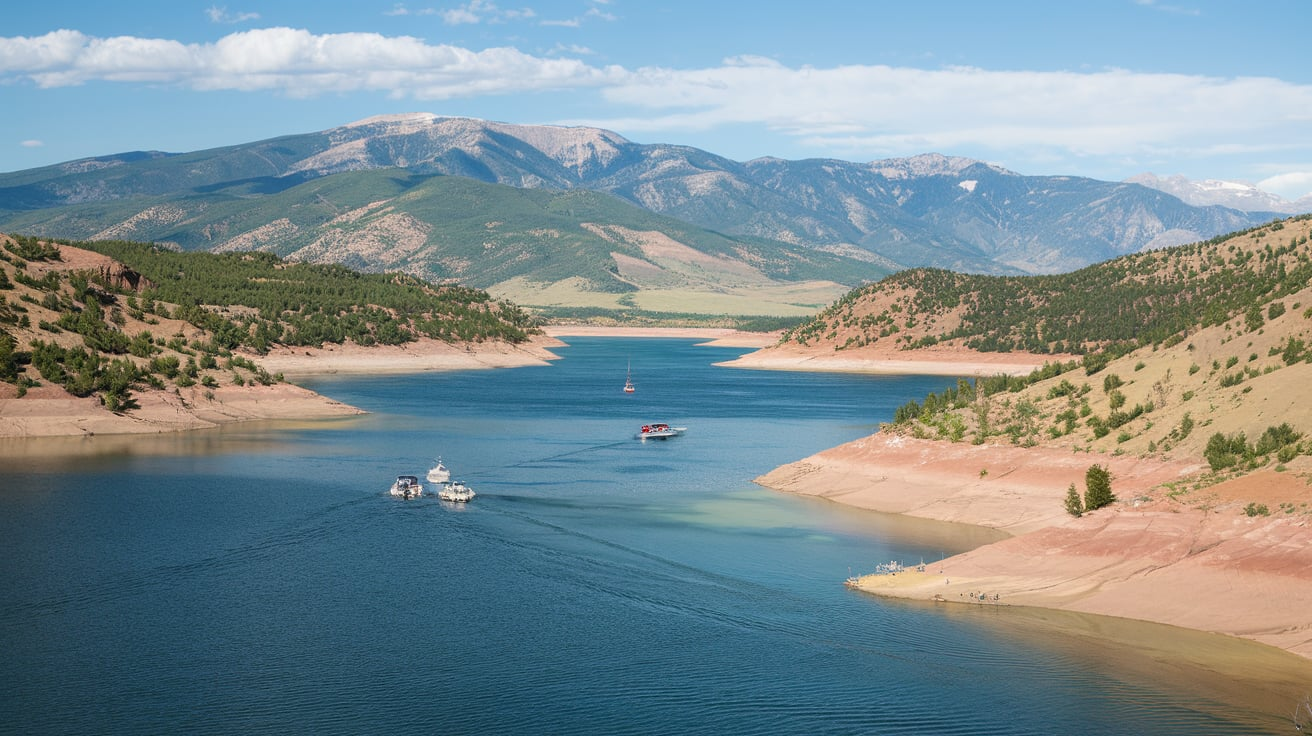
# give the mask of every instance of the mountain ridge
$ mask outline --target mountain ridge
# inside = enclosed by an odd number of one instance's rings
[[[587,190],[608,194],[638,207],[733,239],[774,242],[805,259],[804,252],[834,255],[880,265],[884,272],[921,265],[993,274],[1058,273],[1139,250],[1196,241],[1270,221],[1278,213],[1189,206],[1176,197],[1139,185],[1064,176],[1026,177],[994,164],[936,153],[864,163],[830,159],[788,160],[766,157],[740,163],[690,146],[637,143],[600,128],[524,125],[418,113],[367,118],[331,129],[188,153],[137,152],[0,175],[0,227],[47,237],[86,239],[92,234],[122,230],[164,209],[231,208],[235,202],[253,203],[311,182],[395,168],[410,177],[458,177],[525,190]],[[236,233],[280,253],[289,249],[271,218]],[[426,222],[428,246],[450,241],[441,222]],[[193,215],[187,226],[216,233],[228,225]],[[133,237],[152,239],[157,235],[138,231]]]

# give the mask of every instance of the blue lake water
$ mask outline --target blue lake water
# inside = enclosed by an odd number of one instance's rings
[[[39,457],[11,443],[0,470],[0,734],[316,733],[457,734],[1243,734],[1289,731],[1284,691],[1253,698],[1228,693],[1228,675],[1104,647],[1014,610],[881,600],[843,588],[843,578],[887,560],[931,562],[997,538],[984,530],[889,517],[759,488],[751,479],[777,466],[872,432],[902,403],[955,383],[943,377],[887,377],[742,371],[712,365],[745,352],[670,339],[573,338],[550,367],[378,377],[323,377],[302,383],[371,414],[328,422],[264,423],[168,437],[43,440]],[[385,491],[397,473],[423,474],[437,456],[480,494],[468,507],[390,497]],[[686,436],[664,441],[636,441],[637,426],[652,420],[687,426]],[[630,363],[638,392],[620,391]]]

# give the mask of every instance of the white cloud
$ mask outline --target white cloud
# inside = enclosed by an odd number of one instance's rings
[[[440,15],[445,23],[449,25],[472,24],[478,24],[481,19],[479,15],[465,8],[458,8],[441,11]]]
[[[576,44],[565,44],[557,43],[551,51],[552,55],[565,55],[582,56],[595,55],[596,52],[590,48]]]
[[[532,9],[524,8],[504,10],[488,0],[470,0],[466,4],[453,8],[440,11],[443,21],[449,25],[488,23],[500,23],[529,20],[535,18],[536,14]]]
[[[760,56],[740,56],[703,69],[600,67],[580,59],[588,50],[558,46],[543,56],[508,47],[475,50],[408,37],[368,33],[314,34],[303,29],[269,28],[233,33],[207,45],[136,37],[95,38],[67,29],[36,37],[0,37],[0,85],[26,80],[45,88],[96,82],[150,83],[202,90],[270,90],[296,98],[361,91],[386,94],[397,99],[434,100],[550,90],[595,90],[619,112],[613,117],[563,121],[659,135],[757,125],[794,139],[825,155],[872,159],[938,150],[994,160],[1071,162],[1098,159],[1134,170],[1197,157],[1258,158],[1286,162],[1253,177],[1285,175],[1291,161],[1312,160],[1312,86],[1261,77],[1226,78],[1179,74],[1148,74],[1116,69],[1088,72],[995,71],[969,67],[922,69],[884,66],[790,67]],[[486,19],[500,12],[492,3],[476,0],[461,7]]]
[[[1244,141],[1260,140],[1266,150],[1309,145],[1303,132],[1312,121],[1312,87],[1268,78],[1219,78],[1170,74],[1144,74],[1115,70],[1092,73],[992,71],[961,67],[932,70],[871,66],[789,68],[764,58],[738,57],[717,68],[684,71],[658,68],[639,69],[603,91],[611,102],[649,110],[650,114],[623,118],[626,130],[708,129],[733,124],[760,123],[828,150],[894,155],[927,150],[1058,148],[1074,156],[1218,154]]]
[[[1277,194],[1287,199],[1295,200],[1305,196],[1312,196],[1312,171],[1302,171],[1284,173],[1264,179],[1257,184],[1259,189]]]
[[[371,33],[315,34],[299,29],[269,28],[229,34],[213,44],[184,44],[177,41],[129,37],[93,38],[75,31],[58,31],[38,37],[0,38],[0,82],[26,78],[42,87],[63,87],[94,81],[143,82],[175,85],[200,90],[273,90],[297,97],[356,91],[379,91],[422,100],[611,84],[617,68],[597,68],[572,59],[535,57],[512,48],[493,48],[477,51],[449,45],[431,45],[410,36],[389,37]]]
[[[212,23],[227,24],[233,24],[260,19],[259,13],[249,12],[230,14],[226,7],[216,6],[211,6],[206,10],[206,14]]]
[[[540,21],[540,25],[545,26],[576,28],[582,27],[585,21],[593,20],[610,21],[615,21],[619,19],[615,14],[597,7],[591,7],[580,16],[561,19],[545,19]],[[608,4],[599,0],[594,0],[594,5],[603,5]]]
[[[34,139],[28,139],[20,142],[20,146],[28,148],[36,148],[41,147],[45,145],[43,141]]]
[[[1194,16],[1201,16],[1201,11],[1197,8],[1184,7],[1179,5],[1163,4],[1156,2],[1156,0],[1136,0],[1136,4],[1164,12],[1181,15]]]
[[[396,3],[391,9],[383,12],[383,15],[393,17],[416,16],[429,16],[438,15],[440,12],[432,8],[423,8],[415,10],[410,9],[402,3]]]

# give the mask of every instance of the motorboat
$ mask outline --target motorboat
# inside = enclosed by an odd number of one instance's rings
[[[666,423],[653,423],[642,425],[638,437],[645,440],[649,438],[664,439],[678,436],[686,430],[686,427],[673,427]]]
[[[450,471],[442,462],[439,456],[435,466],[428,470],[426,476],[427,480],[434,483],[444,483],[450,479]]]
[[[462,503],[468,502],[474,498],[476,494],[472,489],[459,480],[445,482],[438,492],[439,500]]]
[[[391,495],[407,499],[416,498],[422,495],[423,488],[417,476],[409,475],[400,475],[392,485],[389,491]]]

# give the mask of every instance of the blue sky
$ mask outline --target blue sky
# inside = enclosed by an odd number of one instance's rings
[[[110,3],[40,0],[11,4],[0,18],[0,171],[13,171],[91,156],[135,150],[188,151],[321,130],[379,114],[425,112],[519,123],[600,126],[640,143],[686,143],[740,161],[762,156],[863,161],[933,152],[982,159],[1028,175],[1070,174],[1117,181],[1139,173],[1246,181],[1291,199],[1312,191],[1312,1],[1101,0],[1086,2],[785,2],[715,3],[704,0],[310,1],[238,0],[224,4],[178,0]]]

